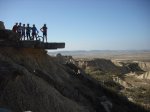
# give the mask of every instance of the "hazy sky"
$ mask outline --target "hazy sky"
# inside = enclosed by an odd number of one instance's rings
[[[48,27],[48,42],[65,42],[67,47],[63,50],[133,50],[150,49],[150,0],[0,0],[0,21],[4,22],[7,29],[12,29],[12,26],[17,22],[30,23],[30,25],[35,24],[39,30],[45,22]]]

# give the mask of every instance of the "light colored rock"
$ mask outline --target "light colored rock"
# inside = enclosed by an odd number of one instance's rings
[[[110,60],[117,66],[122,67],[123,65],[122,66],[121,61],[117,60]]]
[[[150,71],[149,71],[147,72],[146,72],[136,77],[139,79],[150,79]]]
[[[138,62],[139,65],[141,69],[143,69],[145,71],[150,71],[150,62]]]
[[[133,98],[129,97],[128,100],[132,102],[134,101]]]
[[[126,88],[131,88],[133,86],[130,84],[118,77],[113,77],[113,81],[115,81],[115,82],[120,84],[121,85]]]

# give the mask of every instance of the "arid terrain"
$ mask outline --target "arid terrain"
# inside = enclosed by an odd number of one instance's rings
[[[119,94],[126,96],[130,101],[143,106],[146,108],[150,109],[150,51],[146,50],[144,51],[145,50],[141,51],[79,51],[61,52],[61,54],[66,55],[72,55],[73,59],[73,61],[78,67],[82,69],[88,74],[92,77],[97,80],[104,86],[114,91]]]
[[[125,74],[132,73],[136,73],[140,75],[145,73],[144,69],[147,70],[148,64],[146,64],[146,68],[141,62],[143,69],[136,63],[121,63],[117,61],[115,65],[110,59],[94,59],[72,58],[72,56],[62,56],[60,53],[55,56],[47,54],[49,53],[43,48],[31,47],[25,48],[21,46],[7,46],[7,42],[12,43],[12,39],[17,38],[17,34],[11,31],[3,30],[0,33],[1,46],[0,49],[0,110],[9,110],[8,112],[45,112],[139,112],[149,112],[149,97],[148,90],[145,86],[143,87],[141,85],[146,83],[143,78],[134,78],[137,80],[144,81],[139,85],[142,89],[135,85],[139,83],[135,80],[133,85],[132,80],[123,81]],[[137,89],[140,96],[142,91],[142,97],[136,95],[132,97]],[[122,64],[122,66],[118,66],[117,63]],[[15,45],[18,41],[13,41]],[[134,100],[139,97],[139,101]],[[136,89],[132,89],[132,85],[134,88]],[[147,98],[148,100],[144,99]]]
[[[50,55],[55,55],[59,53],[61,53],[63,55],[69,55],[73,57],[74,58],[86,58],[90,59],[97,58],[114,59],[123,60],[136,60],[140,61],[141,60],[146,61],[150,61],[150,50],[93,50],[89,51],[81,50],[82,51],[78,50],[80,51],[61,51],[53,52],[49,52]]]

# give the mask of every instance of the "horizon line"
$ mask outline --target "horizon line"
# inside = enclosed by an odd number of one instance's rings
[[[60,50],[55,51],[57,50],[48,50],[49,53],[49,51],[56,52],[71,52],[84,51],[88,52],[91,51],[150,51],[150,49],[144,49],[138,50],[140,49],[135,50],[137,49],[133,50],[135,49],[125,50],[126,49],[118,50],[66,50],[62,49],[64,50],[58,49]]]

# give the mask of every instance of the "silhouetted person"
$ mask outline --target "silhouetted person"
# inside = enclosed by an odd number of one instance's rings
[[[23,24],[22,29],[22,40],[24,38],[25,41],[25,31],[26,29],[25,24]]]
[[[17,23],[13,26],[12,31],[16,33],[17,33],[18,25],[18,23]]]
[[[30,34],[31,32],[31,26],[30,28],[29,24],[27,24],[26,31],[27,40],[31,40]]]
[[[32,37],[33,41],[35,37],[37,41],[37,35],[38,31],[34,24],[33,23],[32,32]]]
[[[20,22],[17,28],[17,32],[21,37],[22,33],[22,27]]]
[[[44,37],[46,40],[47,43],[47,31],[48,27],[47,29],[46,24],[44,24],[44,26],[40,29],[42,33],[43,31],[43,43],[44,41]]]

